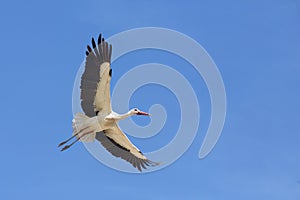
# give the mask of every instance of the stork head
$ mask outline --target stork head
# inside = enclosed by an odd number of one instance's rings
[[[130,110],[130,113],[133,115],[138,115],[151,116],[150,114],[139,110],[140,109],[134,108]]]

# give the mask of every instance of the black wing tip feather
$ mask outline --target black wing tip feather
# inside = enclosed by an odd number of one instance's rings
[[[100,34],[99,33],[98,40],[98,45],[102,44],[101,43],[101,39],[102,35]]]
[[[104,37],[103,39],[101,34],[99,34],[97,42],[99,46],[101,43],[101,41],[104,41]],[[92,48],[88,45],[87,46],[87,51],[85,52],[87,57],[88,55],[89,57],[90,52],[92,52]],[[96,44],[95,40],[92,36],[92,41],[91,39],[93,49],[95,49],[97,47]]]
[[[147,159],[147,164],[150,164],[146,166],[149,166],[153,167],[158,166],[162,164],[161,162],[155,162]]]
[[[85,52],[87,57],[88,56],[93,52],[93,49],[89,46],[91,45],[87,45],[87,51]],[[93,44],[92,43],[92,45],[93,45]]]
[[[142,172],[142,168],[146,170],[149,169],[146,167],[155,167],[161,164],[161,162],[155,162],[148,159],[144,160],[143,159],[140,163],[136,163],[137,166],[136,167],[133,163],[132,165],[136,168],[141,172]]]
[[[92,46],[87,45],[87,51],[85,52],[87,57],[93,52],[93,50],[94,49],[96,56],[96,58],[103,62],[111,62],[112,50],[112,45],[107,43],[103,37],[102,38],[102,34],[99,34],[97,41],[98,46],[98,50],[94,37],[93,39],[93,36],[91,41],[92,45],[93,49],[90,47]]]
[[[96,44],[94,38],[92,36],[92,44],[93,48],[96,48]]]
[[[92,52],[92,49],[88,44],[87,47],[89,53]]]

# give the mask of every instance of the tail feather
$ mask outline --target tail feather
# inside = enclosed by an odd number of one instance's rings
[[[90,118],[82,113],[76,113],[76,114],[73,120],[72,119],[73,134],[83,129],[85,124],[86,124],[85,122]]]
[[[93,132],[93,127],[91,125],[89,119],[92,119],[87,116],[81,113],[76,113],[76,114],[73,120],[72,119],[73,135],[74,135],[79,132],[81,133],[77,136],[76,136],[77,138],[86,133],[92,132],[92,133],[86,135],[82,137],[81,137],[80,141],[85,142],[90,142],[94,141],[96,133],[97,132]]]

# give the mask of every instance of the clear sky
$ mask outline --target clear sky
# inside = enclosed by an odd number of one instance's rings
[[[1,2],[0,8],[1,40],[0,54],[2,59],[0,84],[1,98],[1,130],[0,199],[7,199],[112,199],[203,199],[207,200],[224,199],[241,199],[245,200],[260,199],[282,199],[295,200],[300,198],[300,135],[299,131],[300,91],[299,77],[300,73],[300,2],[296,0],[206,1],[118,1],[98,1],[94,0],[80,1],[13,1]],[[202,160],[197,159],[209,118],[209,94],[200,97],[203,123],[192,145],[182,157],[167,168],[149,174],[129,174],[110,169],[92,157],[80,143],[64,153],[59,152],[56,145],[71,134],[72,106],[72,90],[77,71],[84,58],[85,48],[91,37],[102,33],[107,37],[125,30],[146,26],[155,26],[173,29],[188,35],[193,38],[204,47],[215,61],[223,78],[227,94],[227,116],[223,132],[219,141],[209,156]],[[161,140],[166,143],[173,137],[168,133],[177,128],[178,120],[174,119],[160,135]],[[116,65],[122,65],[121,59],[116,63],[112,84],[116,83],[116,79],[131,67],[127,64],[119,71]],[[156,149],[142,140],[134,139],[136,145],[147,152]],[[145,56],[146,61],[159,62],[167,62],[168,55],[160,55],[157,60]],[[136,92],[134,102],[142,106],[143,91]],[[171,96],[167,90],[156,88],[160,93],[161,100]],[[172,96],[170,102],[166,108],[171,110],[177,105]],[[196,80],[192,72],[186,71],[185,75]],[[199,76],[199,90],[205,87]],[[154,92],[146,95],[157,97]],[[145,121],[135,118],[142,125]]]

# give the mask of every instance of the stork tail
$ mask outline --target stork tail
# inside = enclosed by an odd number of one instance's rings
[[[81,113],[77,113],[72,121],[73,133],[74,136],[75,134],[77,138],[80,137],[80,141],[85,142],[90,142],[94,141],[96,133],[94,131],[95,123],[93,119]]]

